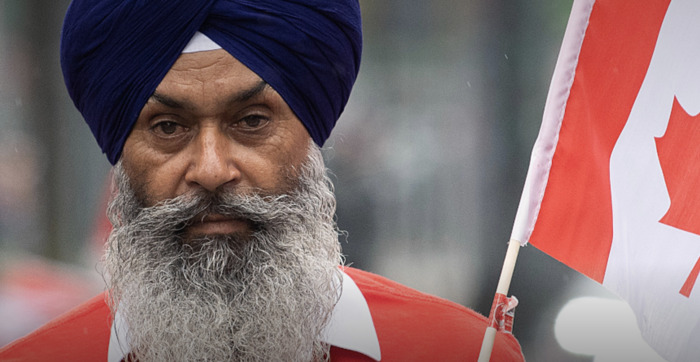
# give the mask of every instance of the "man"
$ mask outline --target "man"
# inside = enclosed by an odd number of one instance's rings
[[[380,360],[476,360],[487,321],[483,317],[457,304],[421,293],[369,273],[343,266],[334,218],[335,200],[319,150],[345,106],[358,71],[361,49],[360,9],[356,0],[156,1],[75,0],[66,14],[60,57],[68,90],[114,168],[116,192],[108,212],[114,228],[109,237],[105,266],[108,291],[28,336],[0,350],[0,360],[136,360],[145,361],[238,360],[249,361]],[[510,334],[498,334],[493,361],[523,360],[518,343]]]

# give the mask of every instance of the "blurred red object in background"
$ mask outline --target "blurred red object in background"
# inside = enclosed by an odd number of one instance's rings
[[[0,347],[32,331],[45,323],[98,293],[104,287],[98,272],[57,263],[40,257],[24,255],[16,255],[12,257],[4,255],[0,267],[0,321]]]

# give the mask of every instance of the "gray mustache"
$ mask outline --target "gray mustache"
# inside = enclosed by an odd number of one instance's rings
[[[203,192],[183,195],[159,203],[154,206],[141,208],[132,214],[133,218],[128,221],[141,224],[154,232],[164,232],[171,231],[176,234],[181,232],[190,225],[210,215],[219,215],[231,218],[241,219],[250,222],[254,230],[265,229],[266,225],[273,224],[278,225],[301,220],[290,220],[290,215],[304,214],[303,204],[292,195],[263,195],[259,193],[242,194],[231,191],[226,192],[210,193]],[[141,223],[148,223],[151,225],[145,225]]]

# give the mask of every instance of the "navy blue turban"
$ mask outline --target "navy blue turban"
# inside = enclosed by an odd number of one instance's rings
[[[64,21],[61,44],[61,63],[64,77],[70,96],[90,127],[98,143],[113,165],[119,160],[123,146],[141,110],[197,30],[202,32],[267,82],[280,94],[304,125],[315,142],[320,146],[325,142],[346,104],[359,69],[362,44],[360,8],[357,0],[74,0],[69,7]]]

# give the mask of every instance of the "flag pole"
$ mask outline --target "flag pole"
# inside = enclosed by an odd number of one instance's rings
[[[511,281],[520,247],[520,242],[512,238],[509,243],[493,302],[489,317],[489,324],[485,332],[479,356],[478,362],[489,362],[496,334],[499,327],[503,322],[504,312],[508,302],[507,294]]]

